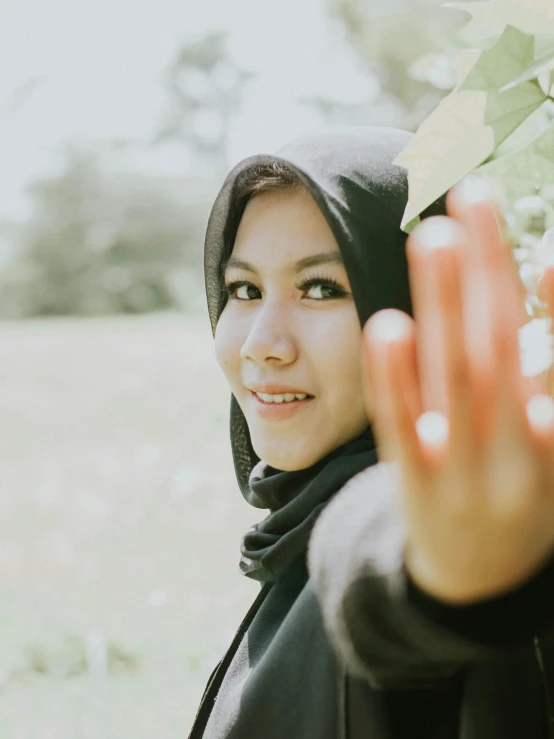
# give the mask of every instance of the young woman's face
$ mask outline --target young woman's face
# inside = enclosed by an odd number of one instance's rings
[[[334,449],[359,435],[370,424],[363,403],[361,380],[361,328],[345,267],[336,241],[326,221],[309,192],[303,189],[261,193],[248,202],[237,233],[231,258],[252,266],[228,264],[224,278],[230,294],[217,326],[215,341],[216,357],[244,414],[256,454],[269,465],[285,471],[304,469],[314,464]],[[314,397],[287,407],[286,402],[269,406],[260,401],[249,388],[260,385],[286,386]],[[296,263],[319,255],[336,255],[339,260],[306,267]],[[337,286],[329,285],[329,280],[337,281]],[[230,285],[242,281],[242,286]]]

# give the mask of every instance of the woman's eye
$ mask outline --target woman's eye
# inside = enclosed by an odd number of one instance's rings
[[[324,295],[316,296],[316,299],[324,299],[322,300],[330,299],[334,297],[338,297],[341,291],[332,285],[326,283],[322,281],[318,281],[311,284],[308,289],[310,291],[318,289],[324,293],[326,291],[330,291],[331,295],[327,294],[327,296]]]
[[[249,302],[247,297],[244,296],[248,294],[248,288],[252,288],[257,289],[253,284],[245,281],[238,282],[233,282],[225,285],[228,296],[243,302]],[[241,289],[243,292],[242,297],[238,294]]]
[[[295,286],[303,292],[311,292],[312,299],[323,301],[342,297],[347,294],[342,287],[335,280],[329,279],[312,279]],[[225,285],[228,296],[240,302],[251,302],[248,296],[248,290],[252,289],[258,293],[261,291],[252,283],[245,281],[237,281]],[[238,292],[242,290],[242,295]]]
[[[248,300],[248,289],[253,288],[257,292],[257,288],[253,284],[249,283],[245,283],[243,284],[239,284],[236,288],[235,292],[235,296],[240,300]],[[238,293],[241,289],[243,291],[243,295],[239,297]]]

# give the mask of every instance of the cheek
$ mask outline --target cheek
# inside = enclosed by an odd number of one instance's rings
[[[218,322],[214,339],[214,349],[216,358],[222,370],[229,381],[233,380],[240,368],[240,349],[242,344],[236,328],[230,322],[225,319],[225,311]]]
[[[344,330],[335,343],[327,342],[326,356],[321,358],[321,365],[323,369],[321,380],[326,389],[327,409],[330,414],[336,414],[347,422],[357,426],[359,420],[365,418],[363,388],[361,366],[361,332]]]
[[[327,384],[334,389],[335,394],[343,396],[358,392],[361,385],[361,357],[362,333],[358,322],[348,321],[342,321],[334,327],[333,331],[328,331],[325,336],[318,337],[317,343],[318,363],[322,369],[323,377]]]

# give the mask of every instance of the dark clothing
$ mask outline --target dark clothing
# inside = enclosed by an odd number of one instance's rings
[[[252,470],[249,481],[249,502],[257,507],[272,511],[265,519],[252,527],[242,538],[240,570],[249,577],[263,582],[277,580],[290,564],[305,554],[314,523],[327,503],[346,483],[354,474],[376,464],[378,457],[376,445],[370,428],[366,428],[358,437],[338,447],[310,467],[299,471],[278,471],[262,461]]]
[[[393,696],[391,705],[396,705],[396,722],[385,737],[426,737],[434,736],[428,723],[436,710],[445,709],[439,696],[413,720],[408,705],[418,698],[397,691],[430,683],[438,688],[444,681],[451,712],[444,726],[434,728],[442,738],[441,731],[457,739],[552,739],[554,724],[549,727],[548,712],[552,713],[554,690],[554,555],[524,585],[509,593],[466,606],[447,605],[420,591],[408,576],[403,563],[404,531],[397,514],[399,498],[390,465],[381,463],[354,476],[327,507],[318,520],[310,542],[309,560],[312,585],[321,605],[326,629],[339,655],[352,674],[366,679],[372,686]],[[541,671],[540,656],[546,663]]]

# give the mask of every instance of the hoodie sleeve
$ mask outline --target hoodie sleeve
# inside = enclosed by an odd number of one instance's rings
[[[531,580],[518,589],[500,597],[464,606],[446,604],[421,591],[410,578],[403,560],[405,532],[399,511],[398,480],[395,465],[381,462],[358,473],[334,497],[317,520],[309,543],[308,558],[311,585],[320,604],[327,633],[339,656],[351,673],[368,680],[377,689],[423,687],[452,676],[470,662],[498,659],[522,649],[527,650],[534,633],[554,628],[554,558]]]

